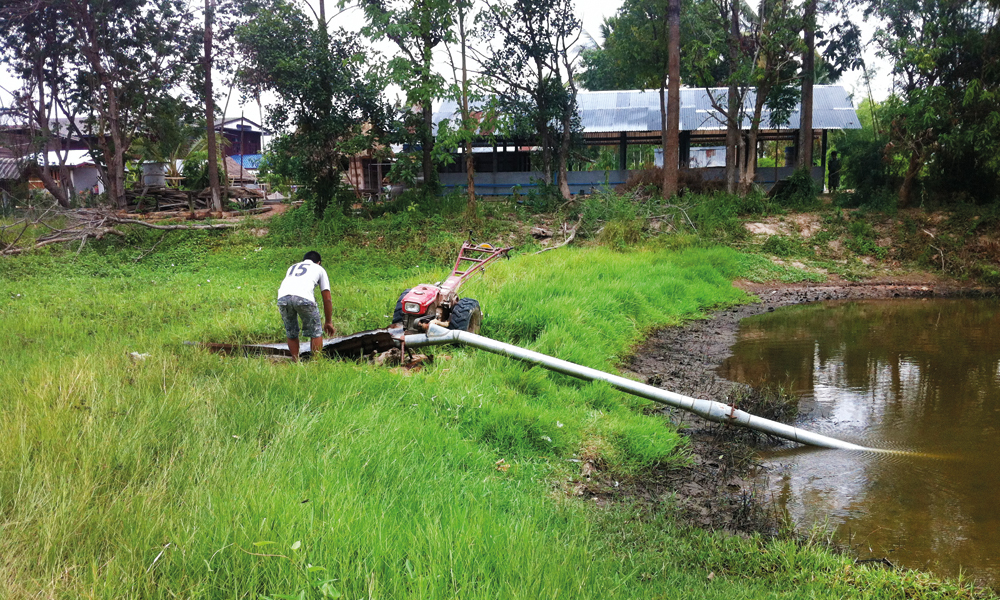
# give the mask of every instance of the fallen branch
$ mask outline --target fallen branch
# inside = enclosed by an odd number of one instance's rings
[[[944,252],[943,248],[934,245],[929,243],[929,246],[937,251],[939,256],[941,260],[941,267],[942,273],[945,273],[945,259]],[[926,229],[922,229],[923,232],[928,235],[931,239],[936,241],[936,236],[932,233]]]
[[[17,236],[0,251],[0,256],[9,250],[13,249],[27,231],[32,225],[36,225],[40,223],[44,223],[44,219],[52,209],[48,208],[33,220],[26,215],[23,219],[11,224],[0,229],[0,233],[4,232],[9,228],[15,227],[24,224]],[[32,210],[29,206],[29,215]]]
[[[170,231],[175,230],[197,230],[220,229],[228,229],[237,227],[239,224],[231,223],[219,223],[203,225],[158,225],[144,221],[135,219],[124,219],[109,215],[108,220],[117,224],[132,224],[139,225],[153,229]]]
[[[80,242],[76,251],[78,255],[90,239],[100,239],[109,234],[124,237],[125,233],[115,226],[137,225],[166,232],[177,230],[218,230],[239,227],[234,223],[218,223],[198,225],[159,225],[140,220],[120,217],[112,213],[88,210],[61,211],[55,216],[66,216],[70,225],[58,228],[43,220],[53,211],[47,210],[36,218],[26,217],[22,220],[0,229],[0,233],[11,227],[20,226],[21,230],[10,244],[0,241],[0,256],[17,255],[53,244],[60,243]],[[32,226],[48,228],[46,235],[38,237],[33,244],[21,248],[16,245]],[[155,250],[163,240],[162,236],[159,241],[137,258],[137,262]]]
[[[681,212],[685,218],[692,230],[697,234],[698,230],[689,216],[685,208],[677,205],[667,205],[663,208],[670,208],[675,209]],[[647,218],[650,220],[658,218],[664,219],[673,215],[665,214],[661,215],[651,216]]]
[[[578,221],[576,225],[569,231],[569,234],[566,239],[562,242],[554,246],[540,250],[534,254],[540,254],[547,251],[556,249],[560,247],[564,246],[572,242],[576,235],[577,231],[579,227],[582,222],[582,216]]]
[[[165,231],[161,236],[159,240],[148,250],[142,253],[141,255],[134,259],[134,262],[139,262],[143,258],[154,251],[159,244],[164,240],[167,234]]]

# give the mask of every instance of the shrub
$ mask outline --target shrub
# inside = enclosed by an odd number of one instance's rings
[[[774,200],[781,206],[796,210],[807,210],[815,208],[819,205],[818,195],[820,191],[818,184],[814,181],[809,170],[805,168],[799,168],[788,179],[784,181],[784,185],[777,185],[772,190]]]
[[[781,257],[790,257],[797,253],[799,248],[797,243],[787,236],[775,235],[771,235],[764,243],[762,248],[765,252]]]
[[[856,133],[850,132],[836,145],[843,155],[842,182],[844,188],[853,189],[852,193],[842,192],[835,195],[834,201],[837,206],[848,208],[863,207],[881,211],[890,211],[895,208],[897,199],[896,191],[899,186],[898,177],[893,175],[891,164],[885,157],[885,143],[870,137],[871,133],[863,132]]]
[[[642,238],[645,221],[640,219],[634,219],[619,218],[608,222],[601,231],[599,238],[601,243],[617,250],[624,250],[628,247],[637,244]]]
[[[876,232],[870,223],[866,220],[853,220],[848,226],[850,236],[845,244],[850,249],[859,254],[873,256],[881,259],[885,257],[887,253],[886,249],[878,245],[876,241]]]

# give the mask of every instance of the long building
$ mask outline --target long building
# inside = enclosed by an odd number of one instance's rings
[[[577,98],[581,128],[579,143],[586,146],[618,146],[618,169],[594,171],[571,171],[568,176],[572,193],[587,193],[602,185],[612,186],[625,181],[630,173],[626,161],[629,145],[661,145],[661,120],[659,91],[628,90],[624,91],[579,91]],[[722,179],[724,167],[702,165],[725,163],[726,118],[719,110],[727,105],[727,88],[681,88],[679,165],[698,170],[704,179]],[[532,187],[542,174],[532,170],[533,139],[513,139],[483,135],[474,145],[475,178],[477,191],[485,195],[504,195],[513,193],[516,185],[522,189]],[[814,86],[813,131],[815,165],[812,170],[814,179],[822,182],[826,164],[829,131],[860,129],[861,125],[850,97],[841,85]],[[787,154],[777,158],[776,164],[794,159],[800,120],[800,108],[797,104],[783,123],[765,107],[757,142],[785,141]],[[466,186],[465,161],[458,158],[441,173],[441,180],[446,188]],[[757,170],[757,182],[767,187],[791,174],[793,166],[781,166]],[[445,102],[434,114],[435,129],[444,119],[456,119],[459,115],[457,102]],[[743,134],[749,130],[755,94],[752,88],[744,98]],[[760,151],[754,151],[741,159],[758,161]]]

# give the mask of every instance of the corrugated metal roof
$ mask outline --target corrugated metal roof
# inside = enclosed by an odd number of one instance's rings
[[[579,91],[577,100],[584,133],[651,132],[660,131],[659,90],[632,91]],[[681,88],[680,127],[681,131],[709,131],[725,129],[725,117],[713,105],[713,98],[720,107],[726,107],[727,88]],[[852,102],[843,86],[814,86],[813,129],[859,129],[860,125]],[[442,104],[432,117],[436,126],[442,119],[453,119],[457,113],[457,103],[448,101]],[[777,124],[782,129],[798,129],[800,110],[796,107],[785,124]],[[752,111],[755,95],[754,90],[750,90],[743,101],[747,112]],[[770,112],[765,108],[762,117],[762,129],[773,129],[769,119]],[[744,120],[744,128],[749,128],[750,120],[748,116]]]
[[[15,180],[21,177],[23,170],[23,161],[13,158],[0,158],[0,180]]]

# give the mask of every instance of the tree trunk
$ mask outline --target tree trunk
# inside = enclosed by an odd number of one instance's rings
[[[918,175],[922,167],[922,152],[918,150],[914,149],[911,154],[907,170],[905,174],[903,182],[899,191],[898,200],[898,208],[905,208],[909,206],[911,198],[913,186]]]
[[[663,198],[667,200],[677,194],[678,188],[679,153],[680,68],[679,48],[680,28],[680,0],[669,0],[668,11],[668,24],[669,28],[668,43],[668,95],[665,112],[663,108],[663,91],[661,82],[661,118],[665,119],[664,164]]]
[[[430,189],[435,180],[433,157],[432,153],[434,141],[432,129],[433,115],[431,102],[428,98],[422,105],[423,130],[422,149],[422,171],[424,182],[424,189]]]
[[[104,90],[106,103],[96,102],[99,120],[103,122],[111,139],[110,144],[105,136],[103,126],[100,130],[99,139],[101,148],[104,153],[107,170],[107,185],[109,198],[117,208],[126,208],[124,159],[126,136],[121,132],[120,113],[115,85],[102,60],[102,50],[98,39],[97,26],[90,11],[90,4],[79,0],[71,3],[71,10],[75,13],[77,30],[81,33],[82,42],[80,48],[96,78],[98,88]]]
[[[422,129],[422,168],[425,190],[434,189],[436,185],[436,174],[433,159],[433,147],[434,143],[433,126],[433,113],[432,98],[429,92],[423,92],[424,96],[421,100],[421,105],[423,122]],[[425,35],[422,40],[423,44],[422,51],[422,61],[423,61],[421,77],[424,81],[426,90],[432,71],[431,63],[433,46],[432,41]]]
[[[464,128],[472,127],[468,101],[468,91],[466,34],[464,24],[464,14],[460,9],[458,22],[461,48],[462,74],[462,113]],[[466,165],[467,179],[467,206],[466,211],[468,219],[478,219],[475,186],[475,165],[471,139],[472,132],[467,132],[469,136],[465,142]]]
[[[213,34],[214,0],[205,0],[204,64],[205,78],[205,94],[206,126],[208,161],[208,171],[209,185],[211,190],[213,211],[222,212],[222,202],[219,182],[218,159],[214,121],[214,106],[212,72],[212,38]]]
[[[548,123],[541,124],[542,132],[541,140],[542,148],[543,170],[543,181],[548,185],[553,184],[552,151],[551,137],[548,128]]]
[[[568,163],[572,140],[572,133],[573,119],[576,114],[577,108],[576,100],[577,96],[577,90],[574,80],[573,62],[570,58],[570,50],[564,46],[559,52],[566,72],[566,84],[569,94],[569,100],[563,107],[561,139],[559,155],[559,187],[562,197],[569,201],[572,197],[568,181]],[[557,77],[561,78],[558,67],[555,70]]]
[[[550,185],[553,183],[552,172],[552,155],[551,138],[549,132],[549,122],[539,113],[535,120],[538,137],[542,150],[543,174],[543,180],[546,185]],[[542,63],[540,58],[535,58],[537,78],[536,93],[535,101],[536,107],[539,111],[545,106],[544,91],[544,72]]]
[[[757,144],[762,116],[762,112],[768,95],[772,86],[768,85],[759,87],[756,91],[754,110],[751,120],[751,125],[746,140],[746,145],[743,157],[742,173],[740,179],[740,193],[745,194],[749,192],[755,180]]]
[[[668,200],[673,194],[668,194],[669,185],[668,180],[668,147],[670,146],[668,128],[669,129],[667,110],[667,82],[661,77],[659,91],[661,132],[661,145],[663,153],[663,164],[661,172],[661,194],[664,200]]]
[[[109,194],[118,208],[124,209],[127,205],[125,194],[125,179],[123,138],[120,123],[120,117],[116,91],[112,82],[105,77],[103,83],[107,97],[107,111],[108,127],[111,138],[111,147],[106,155],[111,158],[108,160],[109,182]]]
[[[756,151],[759,132],[757,128],[752,128],[748,133],[746,137],[746,145],[744,151],[745,164],[743,166],[739,189],[741,194],[747,194],[754,184],[756,172]]]
[[[805,11],[804,39],[806,48],[803,55],[802,68],[801,97],[800,125],[798,143],[797,168],[811,168],[813,163],[813,94],[814,76],[815,39],[817,0],[808,0]]]
[[[63,155],[59,153],[60,162],[59,167],[61,181],[57,181],[52,175],[48,159],[48,143],[52,138],[49,116],[49,102],[46,101],[43,74],[43,65],[36,64],[36,79],[38,87],[38,108],[33,110],[36,123],[39,127],[43,144],[41,149],[42,161],[39,175],[46,190],[50,192],[62,208],[69,208],[70,204],[67,189],[69,185],[68,171],[65,167],[65,161]]]
[[[730,81],[727,102],[727,122],[726,145],[727,152],[725,169],[726,189],[728,193],[736,193],[738,180],[738,147],[740,143],[740,121],[741,103],[735,78],[739,53],[739,3],[735,0],[731,0],[730,31],[728,38],[729,66]]]
[[[568,159],[572,138],[572,119],[574,106],[571,102],[569,107],[565,109],[563,114],[558,173],[559,173],[559,189],[562,197],[569,201],[572,197],[568,182]]]

